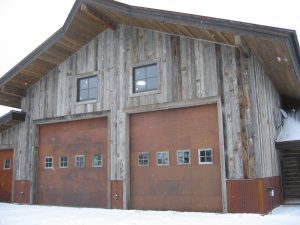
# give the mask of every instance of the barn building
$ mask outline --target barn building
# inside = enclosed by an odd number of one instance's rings
[[[131,6],[110,0],[77,0],[62,28],[43,43],[0,79],[0,104],[20,108],[21,112],[13,111],[0,118],[0,201],[33,204],[132,209],[223,212],[249,212],[264,213],[285,201],[285,187],[282,183],[281,150],[276,148],[276,139],[282,128],[282,111],[291,102],[300,102],[300,51],[295,31],[220,19]],[[299,176],[292,178],[300,182]]]

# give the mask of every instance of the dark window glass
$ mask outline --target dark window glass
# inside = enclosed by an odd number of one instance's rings
[[[160,165],[169,165],[169,152],[167,151],[163,151],[165,152],[157,152],[157,163],[158,167]]]
[[[157,64],[153,64],[149,65],[143,66],[133,68],[133,92],[136,93],[144,92],[153,90],[157,90],[158,86],[158,84],[157,79],[158,81],[157,72]]]
[[[45,168],[53,168],[53,157],[45,157]]]
[[[92,77],[87,77],[79,79],[78,78],[78,82],[77,89],[78,87],[77,101],[79,102],[83,101],[92,100],[97,98],[97,93],[98,81],[97,76],[90,76]]]
[[[3,169],[10,169],[11,167],[11,160],[10,159],[6,159],[5,161],[4,159],[4,165]]]
[[[138,155],[138,165],[141,166],[148,166],[149,164],[149,153],[147,152],[139,152]]]
[[[199,149],[199,164],[203,164],[207,163],[208,164],[213,163],[212,149],[208,148],[209,149]]]
[[[68,157],[67,156],[63,156],[61,157],[60,158],[60,168],[67,168],[68,166]]]
[[[93,155],[92,166],[93,167],[102,167],[102,155]]]
[[[190,164],[190,150],[181,150],[177,151],[177,164],[180,165]]]
[[[75,156],[75,166],[79,168],[81,168],[85,167],[85,157],[82,155],[79,155]]]

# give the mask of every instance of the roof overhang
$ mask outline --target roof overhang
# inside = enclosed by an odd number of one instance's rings
[[[90,41],[97,35],[107,29],[115,29],[118,24],[150,29],[177,35],[200,39],[222,44],[249,48],[255,53],[261,62],[267,74],[281,95],[295,99],[300,99],[300,54],[299,45],[295,31],[227,20],[159,10],[131,6],[111,0],[77,0],[74,5],[66,21],[61,29],[60,29],[2,77],[0,80],[0,104],[20,108],[21,104],[21,98],[25,96],[26,90],[48,73]]]
[[[0,118],[0,132],[2,132],[10,128],[15,126],[20,123],[25,121],[26,113],[24,112],[14,111],[10,111],[10,112],[6,114],[1,117]]]
[[[300,150],[300,140],[289,140],[291,141],[287,141],[275,142],[275,145],[276,149],[283,150]]]

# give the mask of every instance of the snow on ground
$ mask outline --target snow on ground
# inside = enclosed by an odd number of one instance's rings
[[[93,224],[114,225],[183,225],[235,225],[239,224],[246,225],[300,225],[300,206],[281,206],[277,208],[270,214],[264,216],[256,214],[227,214],[205,213],[185,212],[163,211],[149,211],[127,210],[116,210],[106,209],[86,208],[64,207],[49,206],[23,205],[0,203],[0,224],[11,225],[69,225],[89,225]]]

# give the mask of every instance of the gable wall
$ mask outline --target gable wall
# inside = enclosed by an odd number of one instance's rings
[[[247,148],[248,170],[255,167],[255,176],[259,177],[277,175],[280,171],[275,163],[265,163],[266,159],[272,158],[276,161],[274,144],[269,136],[275,136],[274,123],[278,116],[277,109],[280,104],[279,97],[271,82],[264,73],[257,59],[253,55],[246,60],[248,67],[248,76],[241,78],[240,58],[237,53],[237,48],[230,46],[224,46],[204,41],[174,36],[165,33],[125,26],[119,26],[116,31],[107,30],[100,34],[75,54],[48,74],[27,91],[27,97],[22,100],[22,110],[27,112],[26,122],[1,134],[2,142],[13,142],[16,150],[16,164],[15,178],[32,180],[34,176],[34,163],[38,149],[37,131],[32,128],[32,121],[58,117],[88,113],[110,111],[110,129],[111,179],[123,180],[126,176],[126,110],[147,106],[201,99],[205,100],[215,96],[222,96],[223,112],[223,122],[227,178],[244,178],[243,149]],[[134,97],[130,96],[130,81],[131,67],[136,63],[154,59],[158,60],[161,79],[161,90],[158,94],[146,95]],[[98,97],[95,102],[83,103],[76,103],[76,79],[81,75],[98,75],[99,81]],[[248,94],[251,107],[246,107],[245,104]],[[247,142],[243,141],[242,133],[250,137]],[[247,87],[248,93],[241,94],[242,87]],[[271,129],[270,133],[265,129],[266,125]]]

